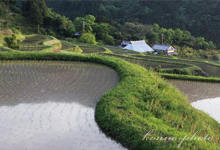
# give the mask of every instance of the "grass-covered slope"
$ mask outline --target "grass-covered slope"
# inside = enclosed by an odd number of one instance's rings
[[[130,149],[143,150],[161,149],[165,150],[184,149],[202,150],[213,149],[219,149],[218,139],[220,135],[219,128],[220,124],[215,120],[203,112],[195,109],[190,105],[186,97],[183,96],[181,92],[164,81],[153,72],[149,71],[142,67],[117,58],[113,58],[93,55],[73,55],[53,53],[31,53],[18,52],[12,53],[2,52],[0,55],[0,59],[17,59],[54,60],[83,61],[101,63],[112,67],[116,69],[120,77],[120,83],[113,89],[106,92],[96,106],[95,117],[98,124],[103,131]],[[194,140],[196,137],[206,137],[206,140]],[[174,140],[161,140],[167,137],[170,137]],[[193,140],[189,139],[197,132]],[[188,140],[183,138],[186,136],[190,137]],[[159,136],[160,140],[157,140],[156,140]]]

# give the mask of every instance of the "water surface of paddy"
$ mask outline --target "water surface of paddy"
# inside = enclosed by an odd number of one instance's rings
[[[180,80],[166,79],[166,81],[170,83],[174,86],[178,88],[184,95],[187,95],[187,97],[191,103],[191,105],[197,109],[201,110],[206,113],[210,115],[213,118],[220,123],[220,91],[220,83],[203,82],[195,81],[188,81]]]
[[[103,94],[117,85],[119,81],[119,78],[116,72],[111,68],[98,64],[77,62],[63,61],[0,61],[0,143],[1,149],[8,149],[12,150],[29,149],[34,150],[43,149],[52,150],[56,149],[63,150],[80,150],[84,149],[95,150],[104,149],[108,150],[117,149],[125,149],[120,145],[112,140],[100,131],[95,121],[94,116],[95,106]]]

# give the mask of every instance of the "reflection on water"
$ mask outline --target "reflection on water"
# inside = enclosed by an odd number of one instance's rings
[[[210,99],[207,99],[191,103],[191,105],[197,109],[204,111],[206,113],[220,123],[220,97],[216,98]]]
[[[187,95],[187,97],[191,103],[191,105],[197,109],[201,110],[206,113],[210,115],[213,118],[220,123],[220,91],[220,83],[201,82],[195,81],[176,80],[168,79],[167,82],[171,83],[171,84],[179,89],[183,94]]]
[[[74,62],[50,61],[1,61],[0,68],[0,143],[1,149],[8,149],[12,150],[29,149],[33,150],[37,149],[46,149],[50,150],[57,149],[75,149],[79,150],[84,149],[94,150],[105,149],[124,149],[123,147],[104,135],[99,129],[94,118],[95,105],[103,94],[118,84],[119,78],[116,72],[112,69],[98,64]]]

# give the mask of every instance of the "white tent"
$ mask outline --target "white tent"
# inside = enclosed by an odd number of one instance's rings
[[[122,49],[126,49],[133,50],[139,52],[153,52],[154,51],[151,47],[146,44],[145,40],[140,40],[142,41],[130,41],[130,43],[125,47]]]

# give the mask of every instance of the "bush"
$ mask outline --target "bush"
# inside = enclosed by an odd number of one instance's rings
[[[87,33],[86,33],[82,35],[79,40],[80,42],[88,44],[96,44],[95,36],[91,34]]]
[[[15,28],[14,27],[10,30],[14,31],[12,32],[16,34],[21,34],[21,32]]]
[[[156,72],[160,72],[161,70],[161,65],[158,65],[155,69]]]
[[[113,45],[114,43],[114,38],[110,35],[107,34],[104,40],[106,44]]]
[[[67,38],[66,40],[69,42],[78,43],[79,42],[78,39],[74,38]]]
[[[159,55],[163,56],[165,54],[162,52],[158,52],[158,56]]]
[[[19,44],[20,42],[21,41],[17,40],[15,35],[13,33],[12,37],[5,37],[4,40],[7,44],[7,46],[13,49],[17,49],[21,48],[21,45]]]

